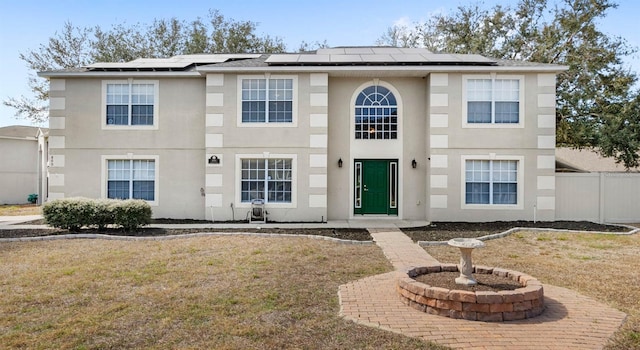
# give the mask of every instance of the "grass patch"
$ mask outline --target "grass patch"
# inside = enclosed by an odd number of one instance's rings
[[[138,349],[196,348],[223,349],[443,349],[417,339],[355,324],[338,317],[338,285],[363,277],[391,271],[391,266],[377,246],[345,245],[301,238],[275,239],[256,237],[202,237],[189,239],[152,242],[136,242],[89,240],[3,243],[0,248],[0,344],[8,348],[36,348],[92,349],[99,348]]]
[[[571,289],[607,304],[628,314],[628,320],[612,338],[606,348],[619,350],[640,349],[640,281],[638,273],[640,269],[640,235],[625,236],[582,233],[578,234],[521,232],[520,236],[509,236],[501,239],[485,241],[485,248],[474,250],[474,262],[481,265],[494,266],[517,270],[532,275],[542,282]],[[459,258],[459,251],[445,247],[429,247],[425,250],[442,262],[456,263]],[[518,259],[513,259],[512,255],[517,255]]]
[[[34,204],[23,204],[19,205],[0,205],[0,216],[12,216],[33,215],[42,215],[41,207]]]

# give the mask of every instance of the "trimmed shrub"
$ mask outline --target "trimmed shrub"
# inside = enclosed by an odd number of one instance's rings
[[[114,207],[118,205],[120,201],[108,199],[99,199],[93,201],[93,211],[91,221],[92,225],[96,226],[99,229],[103,229],[107,227],[107,225],[115,223],[114,212]]]
[[[149,224],[151,220],[152,212],[151,208],[148,203],[142,200],[126,200],[113,207],[114,223],[128,231],[133,230],[141,226]]]
[[[114,224],[126,230],[133,230],[150,223],[152,214],[151,207],[145,201],[139,200],[125,200],[101,199],[97,200],[79,197],[75,198],[67,198],[54,200],[43,205],[43,214],[46,222],[51,226],[77,232],[83,227],[93,226],[102,229],[109,225]]]
[[[79,231],[81,227],[90,225],[90,221],[93,214],[93,207],[90,199],[79,197],[54,200],[44,204],[42,210],[45,221],[51,226],[58,228],[66,229],[72,231]]]

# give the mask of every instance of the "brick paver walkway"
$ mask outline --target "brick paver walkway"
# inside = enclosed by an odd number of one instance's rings
[[[475,349],[601,349],[610,337],[619,327],[626,317],[624,313],[570,290],[550,285],[544,285],[546,309],[542,315],[532,319],[495,323],[461,320],[432,315],[410,308],[402,303],[395,291],[397,271],[365,278],[339,286],[340,306],[340,315],[357,323],[431,341],[454,348]],[[423,266],[438,262],[398,229],[370,230],[374,239],[397,270],[404,270],[410,266]]]

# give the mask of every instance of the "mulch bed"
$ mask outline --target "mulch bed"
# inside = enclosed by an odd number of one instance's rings
[[[114,235],[121,236],[154,237],[161,236],[180,235],[204,232],[244,232],[253,233],[294,234],[314,235],[337,238],[337,239],[361,241],[371,241],[372,237],[366,229],[337,228],[303,229],[290,229],[276,228],[254,229],[245,228],[237,229],[222,228],[210,229],[176,229],[154,228],[142,228],[135,231],[125,231],[118,229],[106,229],[102,230],[94,229],[83,229],[77,233]],[[74,234],[66,230],[58,229],[10,229],[6,230],[0,230],[0,238],[16,238],[55,235],[68,234]]]
[[[514,290],[522,287],[520,284],[507,277],[503,277],[491,274],[472,274],[478,283],[476,286],[466,286],[455,283],[455,278],[460,276],[460,272],[439,272],[420,275],[414,278],[418,281],[434,287],[439,287],[451,290],[478,291],[491,291],[495,292],[503,290]]]
[[[427,226],[408,228],[403,228],[402,231],[415,241],[446,241],[453,238],[476,238],[484,236],[503,232],[515,227],[547,228],[554,229],[564,229],[580,231],[623,232],[628,232],[629,228],[611,225],[606,225],[585,221],[564,221],[542,222],[522,221],[511,221],[507,222],[500,221],[496,222],[435,222]]]
[[[628,228],[608,225],[604,225],[583,221],[578,222],[568,221],[544,222],[514,221],[512,222],[492,222],[480,223],[458,222],[435,222],[428,226],[401,229],[401,230],[415,241],[446,241],[453,238],[461,237],[474,238],[502,232],[514,227],[534,227],[588,231],[627,232]],[[204,232],[252,232],[284,234],[299,234],[324,236],[347,240],[366,241],[371,241],[372,237],[366,229],[344,228],[308,228],[302,229],[272,228],[252,229],[248,228],[234,229],[178,229],[150,228],[146,227],[136,231],[128,232],[117,229],[107,229],[103,230],[91,229],[82,229],[80,233],[95,233],[111,235],[132,236],[160,236],[177,235]],[[68,234],[68,231],[59,229],[2,229],[0,233],[0,238],[13,238]],[[153,219],[152,224],[210,224],[210,221],[196,220]],[[44,220],[34,220],[24,224],[40,225],[45,224]]]

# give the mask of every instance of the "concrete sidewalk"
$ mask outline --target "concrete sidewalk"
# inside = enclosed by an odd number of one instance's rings
[[[289,228],[293,229],[298,228],[360,228],[364,229],[369,228],[394,228],[427,226],[430,223],[426,221],[420,221],[389,219],[357,219],[355,220],[334,220],[322,223],[268,223],[264,224],[260,223],[229,223],[219,222],[192,224],[151,224],[144,227],[174,229],[228,229],[233,228],[241,230],[260,227],[261,228]],[[0,216],[0,229],[46,229],[51,227],[45,225],[21,225],[22,223],[42,219],[42,215],[32,215],[28,216]]]
[[[3,225],[4,226],[18,224],[30,221],[42,219],[42,215],[26,215],[24,216],[0,216],[0,228],[1,230]]]
[[[425,266],[437,261],[411,240],[398,229],[380,230],[369,230],[377,243],[397,271],[370,277],[348,283],[339,287],[340,315],[357,323],[431,341],[454,348],[473,349],[601,349],[612,335],[622,324],[626,315],[597,301],[567,289],[550,285],[544,285],[546,309],[542,315],[531,319],[503,322],[484,322],[455,319],[428,314],[409,307],[402,303],[396,291],[396,280],[399,272],[411,266]]]

